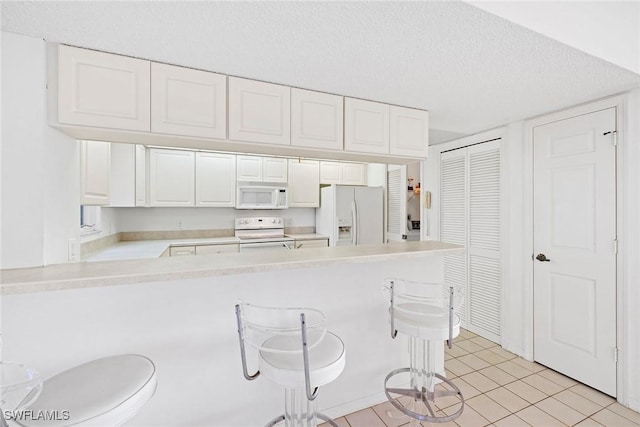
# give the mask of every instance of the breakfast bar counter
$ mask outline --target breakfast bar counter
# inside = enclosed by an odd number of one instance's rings
[[[461,246],[435,241],[419,241],[355,246],[344,246],[329,248],[252,253],[237,253],[145,259],[62,264],[43,267],[0,271],[0,290],[3,295],[90,287],[120,285],[134,283],[194,278],[245,273],[327,266],[346,263],[363,263],[405,258],[417,258],[459,252],[463,250]]]
[[[185,256],[123,261],[87,262],[17,270],[2,270],[2,295],[0,299],[2,316],[3,359],[19,361],[37,370],[46,377],[91,360],[119,354],[141,354],[152,360],[157,367],[158,387],[154,396],[129,424],[141,427],[177,426],[181,425],[241,427],[261,425],[281,412],[283,390],[263,378],[249,382],[243,378],[234,306],[240,301],[265,306],[288,307],[312,307],[327,314],[327,327],[345,343],[346,367],[335,381],[322,387],[318,399],[318,409],[329,416],[337,417],[386,401],[383,386],[386,373],[408,365],[407,342],[403,336],[391,340],[388,319],[389,300],[382,290],[385,279],[395,277],[409,280],[439,283],[444,281],[444,256],[458,254],[465,250],[459,246],[431,241],[354,246],[315,248],[264,252]],[[256,360],[250,359],[249,371],[256,370]],[[444,364],[444,348],[437,357]]]

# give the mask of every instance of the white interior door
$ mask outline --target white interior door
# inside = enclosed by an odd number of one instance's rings
[[[407,210],[406,206],[407,182],[407,170],[406,165],[387,165],[387,242],[401,241],[406,239],[407,231]]]
[[[616,395],[616,198],[616,149],[614,145],[615,109],[611,108],[534,128],[534,255],[534,360],[611,395]]]

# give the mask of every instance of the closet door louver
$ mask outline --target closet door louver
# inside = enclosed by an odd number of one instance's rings
[[[388,222],[388,233],[398,234],[402,232],[400,227],[401,221],[400,215],[401,205],[401,195],[398,190],[401,184],[401,173],[400,169],[397,169],[388,171]]]
[[[467,234],[467,224],[466,153],[463,149],[441,154],[441,174],[440,178],[441,188],[441,223],[440,240],[444,242],[462,245],[466,246]],[[447,287],[457,285],[467,286],[466,254],[445,255],[444,262],[444,276]],[[467,319],[466,312],[467,298],[458,309],[457,313],[464,325]]]
[[[500,150],[496,142],[468,147],[469,180],[469,230],[468,239],[469,301],[469,324],[483,331],[488,338],[500,338],[501,292],[500,257],[501,225]]]
[[[459,313],[464,327],[487,338],[500,342],[501,290],[501,267],[500,252],[501,232],[500,141],[493,141],[443,153],[441,157],[440,178],[441,196],[440,239],[445,242],[464,245],[467,249],[465,254],[454,255],[445,257],[445,284],[462,284],[466,286],[465,302]]]

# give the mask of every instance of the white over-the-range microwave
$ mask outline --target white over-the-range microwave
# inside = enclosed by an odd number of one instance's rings
[[[246,182],[238,182],[237,188],[236,209],[284,209],[288,208],[288,190],[285,185],[264,183]]]

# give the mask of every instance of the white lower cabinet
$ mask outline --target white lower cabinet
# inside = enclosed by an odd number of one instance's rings
[[[204,152],[197,152],[196,157],[195,184],[196,198],[195,205],[205,207],[235,207],[236,183],[236,156],[228,154]]]
[[[289,207],[320,207],[319,170],[319,162],[315,160],[301,160],[289,159],[289,179],[288,183],[289,195]]]
[[[197,245],[195,253],[197,255],[216,254],[227,253],[232,253],[239,252],[239,244],[217,244],[215,245]]]
[[[170,256],[178,256],[201,255],[213,254],[232,253],[239,252],[239,244],[212,244],[208,245],[201,245],[179,246],[172,246],[169,250]]]
[[[191,151],[156,149],[149,149],[149,184],[150,206],[195,206],[195,153]]]
[[[194,246],[176,246],[170,248],[170,256],[180,256],[195,255],[196,253],[196,247]]]
[[[314,239],[312,240],[297,240],[295,241],[295,245],[296,249],[303,249],[323,247],[328,247],[328,239]]]
[[[80,141],[80,159],[81,181],[81,205],[108,205],[110,196],[110,187],[109,183],[110,171],[110,143],[98,141]]]

